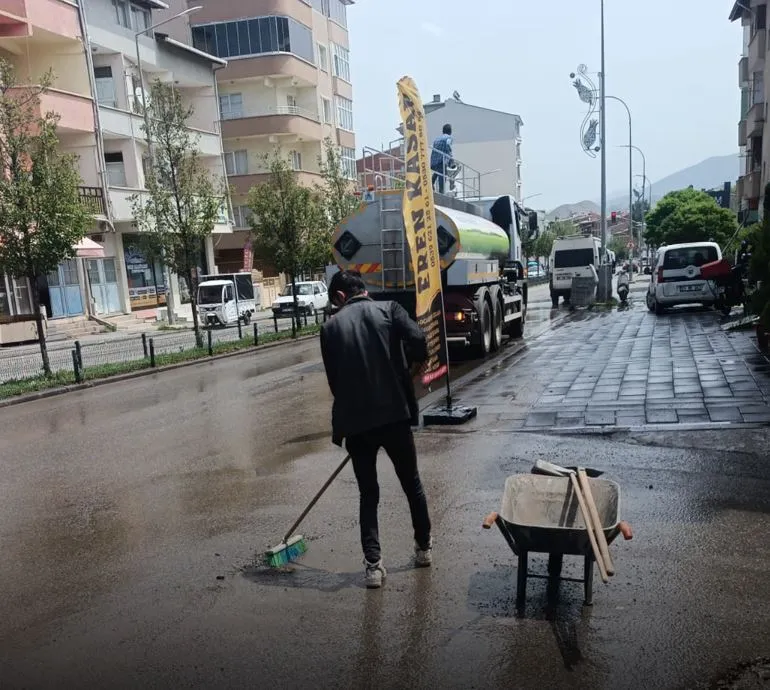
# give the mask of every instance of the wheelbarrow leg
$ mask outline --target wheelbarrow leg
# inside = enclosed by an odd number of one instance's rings
[[[524,606],[526,598],[526,585],[528,569],[528,551],[520,551],[518,557],[517,587],[516,600],[517,606],[520,610]]]
[[[563,562],[563,554],[559,553],[550,553],[549,556],[548,569],[548,573],[551,578],[559,578],[561,574]]]
[[[585,555],[584,574],[584,606],[592,606],[593,602],[593,571],[594,561],[592,555]]]

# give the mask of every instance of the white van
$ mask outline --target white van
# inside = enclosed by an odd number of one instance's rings
[[[601,249],[601,243],[598,237],[570,236],[555,239],[550,259],[551,266],[550,289],[552,304],[554,308],[558,306],[560,296],[566,303],[570,301],[572,279],[578,277],[593,277],[589,266],[593,266],[599,272]]]

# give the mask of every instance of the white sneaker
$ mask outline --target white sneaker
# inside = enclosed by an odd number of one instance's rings
[[[430,567],[432,564],[432,540],[430,540],[426,549],[421,549],[419,545],[415,545],[415,563],[416,567]]]
[[[365,583],[367,588],[372,589],[380,588],[387,574],[387,572],[383,565],[381,560],[374,564],[364,560],[365,569]]]

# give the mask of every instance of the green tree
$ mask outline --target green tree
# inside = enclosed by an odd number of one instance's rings
[[[632,218],[635,223],[641,223],[643,219],[643,214],[646,216],[650,209],[650,205],[648,199],[643,196],[643,191],[634,189],[634,194],[637,199],[633,202],[632,213]]]
[[[550,229],[542,232],[535,242],[534,250],[536,257],[544,257],[548,262],[556,236]]]
[[[612,237],[609,243],[609,249],[614,252],[618,261],[624,260],[628,258],[628,247],[627,249],[628,238],[617,236],[616,237]]]
[[[79,201],[78,187],[82,184],[75,156],[60,152],[57,134],[58,115],[51,112],[40,115],[40,97],[54,82],[50,71],[33,86],[19,81],[12,65],[0,57],[0,167],[4,172],[0,176],[0,271],[18,277],[26,277],[32,285],[32,301],[43,365],[44,374],[49,377],[51,373],[36,279],[56,270],[61,261],[76,256],[75,246],[85,235],[92,222],[91,214]]]
[[[547,229],[556,237],[564,237],[574,235],[579,233],[579,229],[573,221],[569,220],[559,220],[557,219],[548,224]]]
[[[721,208],[713,198],[704,192],[690,188],[668,193],[655,206],[646,217],[646,226],[645,239],[653,248],[676,243],[706,241],[712,240],[722,245],[730,239],[738,227],[734,214],[727,209]]]
[[[279,149],[264,157],[268,179],[250,190],[248,204],[252,212],[251,221],[255,251],[271,262],[278,271],[288,275],[292,288],[295,318],[292,322],[295,330],[295,319],[298,327],[299,319],[296,280],[304,272],[321,266],[328,257],[330,248],[328,229],[327,207],[317,190],[300,185],[288,159]]]
[[[147,193],[134,196],[131,202],[138,229],[154,238],[147,243],[163,252],[165,264],[176,274],[185,278],[189,288],[196,341],[201,343],[197,304],[198,271],[202,263],[205,241],[211,234],[224,206],[226,191],[223,181],[215,178],[202,163],[197,146],[199,137],[189,127],[189,121],[193,114],[193,108],[184,104],[180,92],[171,85],[156,80],[151,87],[147,106],[151,152],[146,178]],[[169,309],[169,321],[173,318]]]
[[[350,171],[346,170],[342,159],[339,147],[334,144],[331,139],[326,138],[323,145],[324,149],[319,161],[322,179],[322,183],[316,186],[317,195],[322,205],[323,217],[327,222],[324,227],[328,249],[321,265],[332,263],[332,250],[331,241],[334,231],[341,222],[360,206],[361,200],[355,193],[355,182],[349,176]]]

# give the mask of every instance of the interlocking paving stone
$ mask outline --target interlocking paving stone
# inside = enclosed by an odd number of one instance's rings
[[[743,417],[737,407],[725,407],[717,408],[709,406],[708,411],[712,422],[728,422],[739,423],[743,421]]]
[[[673,409],[662,409],[660,410],[648,409],[646,415],[648,424],[678,423],[678,413]]]
[[[592,410],[588,409],[585,414],[585,421],[586,425],[595,426],[603,426],[605,425],[610,426],[616,424],[616,413],[613,411],[604,411]]]

